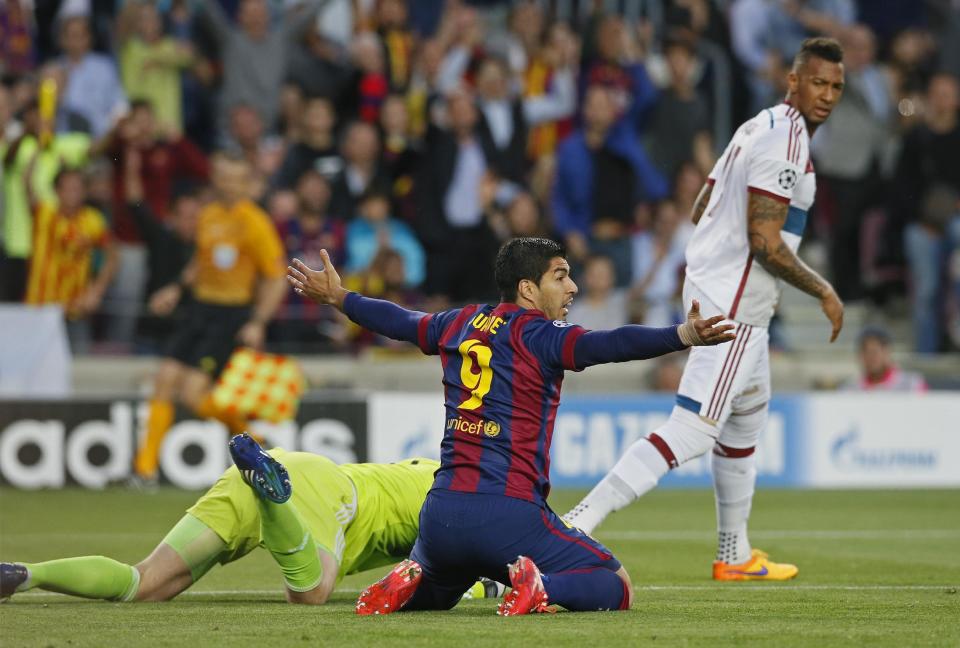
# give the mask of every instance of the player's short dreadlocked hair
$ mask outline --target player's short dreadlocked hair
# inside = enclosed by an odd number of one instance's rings
[[[503,302],[516,302],[519,281],[525,279],[538,283],[543,275],[549,269],[551,260],[556,257],[566,257],[566,252],[562,245],[550,239],[537,237],[513,238],[501,247],[495,261],[495,279]]]
[[[839,42],[835,38],[819,37],[813,37],[803,41],[800,49],[793,61],[793,68],[796,69],[806,64],[809,59],[815,57],[834,63],[841,63],[843,60],[843,49]]]

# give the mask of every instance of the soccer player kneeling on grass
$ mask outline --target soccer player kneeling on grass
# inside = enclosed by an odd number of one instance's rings
[[[723,318],[700,319],[696,301],[685,324],[663,329],[629,325],[608,331],[589,331],[564,321],[577,289],[560,245],[544,238],[521,238],[505,243],[496,258],[496,280],[503,301],[497,305],[473,305],[433,314],[410,311],[387,301],[366,298],[344,289],[326,251],[320,251],[325,267],[316,271],[295,260],[287,276],[299,294],[339,308],[354,322],[385,336],[417,344],[425,353],[441,355],[446,411],[440,468],[421,512],[419,534],[409,559],[361,594],[356,611],[361,614],[383,614],[401,610],[450,609],[480,576],[513,585],[498,611],[504,616],[546,611],[548,602],[575,611],[627,609],[633,592],[627,572],[609,550],[582,531],[564,523],[545,502],[549,491],[549,451],[564,370],[579,370],[596,364],[654,357],[692,345],[717,344],[732,340],[731,325],[715,326]]]
[[[234,437],[229,446],[236,466],[229,469],[187,512],[149,556],[134,567],[102,556],[77,557],[38,563],[0,563],[0,599],[35,588],[89,598],[122,601],[159,601],[172,599],[196,582],[216,564],[236,561],[260,545],[268,549],[282,571],[288,602],[323,605],[342,576],[389,564],[409,554],[417,534],[419,511],[439,463],[428,459],[412,459],[393,464],[337,464],[319,455],[279,450],[265,452],[246,433]]]

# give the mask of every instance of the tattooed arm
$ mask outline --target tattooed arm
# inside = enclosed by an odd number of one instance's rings
[[[780,233],[787,217],[788,205],[766,195],[750,192],[748,203],[748,237],[750,249],[754,259],[765,269],[773,275],[780,278],[804,292],[820,299],[822,309],[832,326],[831,343],[837,338],[843,323],[843,305],[830,283],[804,263],[783,241]]]
[[[708,182],[704,184],[696,199],[692,209],[691,218],[694,225],[698,224],[710,200],[712,194],[713,184]]]

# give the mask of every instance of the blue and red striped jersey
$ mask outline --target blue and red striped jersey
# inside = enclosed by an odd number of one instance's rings
[[[526,309],[510,303],[495,305],[475,305],[423,316],[418,325],[418,344],[426,354],[439,354],[442,362],[446,417],[444,435],[441,447],[441,465],[433,487],[457,491],[499,494],[531,501],[544,500],[549,492],[549,452],[564,370],[575,370],[574,349],[576,341],[586,330],[581,327],[547,319],[541,311]]]

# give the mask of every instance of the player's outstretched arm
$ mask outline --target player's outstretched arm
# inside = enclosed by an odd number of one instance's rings
[[[419,325],[427,313],[409,310],[389,301],[364,297],[342,287],[341,279],[332,263],[326,250],[321,250],[323,267],[314,271],[298,259],[294,259],[287,270],[287,279],[297,293],[317,303],[331,305],[340,310],[355,323],[374,332],[396,340],[419,344],[420,338]]]
[[[574,351],[574,363],[577,369],[600,364],[653,358],[691,346],[707,346],[732,341],[735,337],[731,330],[735,327],[731,324],[722,324],[723,316],[701,319],[699,311],[699,303],[695,300],[684,324],[662,328],[633,325],[628,325],[609,330],[588,331],[576,340]]]
[[[843,305],[831,284],[803,262],[783,241],[780,232],[787,218],[788,204],[762,194],[750,192],[748,204],[748,238],[751,252],[758,263],[769,272],[810,295],[820,299],[822,310],[832,325],[831,342],[835,341],[843,325]]]

